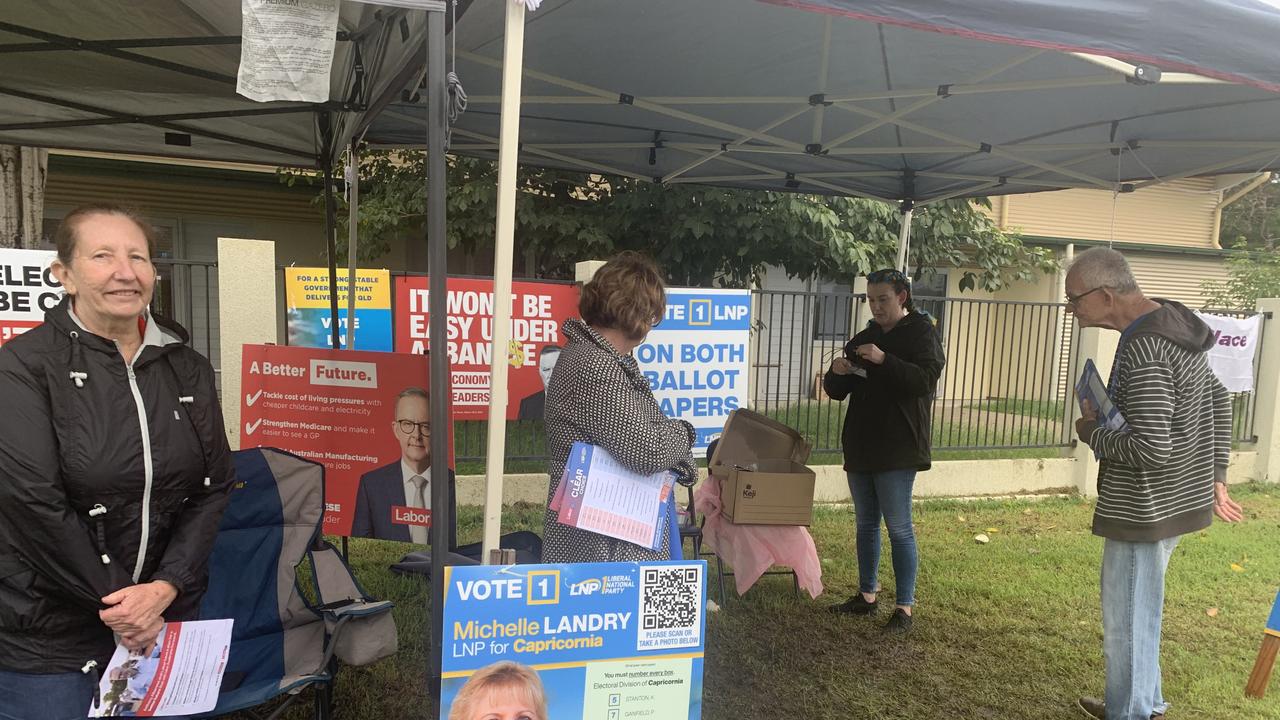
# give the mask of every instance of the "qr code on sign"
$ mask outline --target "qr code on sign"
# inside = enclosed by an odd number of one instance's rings
[[[701,644],[704,565],[664,565],[642,566],[641,570],[639,639],[639,649],[659,649],[697,646]]]

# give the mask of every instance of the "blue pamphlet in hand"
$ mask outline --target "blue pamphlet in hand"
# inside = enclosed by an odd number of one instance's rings
[[[1109,429],[1117,431],[1128,431],[1128,425],[1124,418],[1111,400],[1106,387],[1092,359],[1086,359],[1084,370],[1076,386],[1077,397],[1082,410],[1086,399],[1094,407],[1100,424]]]
[[[1111,400],[1106,387],[1092,359],[1086,359],[1084,369],[1080,378],[1076,384],[1075,389],[1079,405],[1083,412],[1085,400],[1089,402],[1095,410],[1099,425],[1115,431],[1124,432],[1129,430],[1127,422]],[[1101,456],[1095,448],[1095,457],[1101,460]]]
[[[552,502],[560,523],[627,541],[651,550],[660,549],[666,528],[665,505],[672,494],[675,474],[665,471],[646,476],[626,470],[602,448],[577,441],[572,447],[560,485]]]

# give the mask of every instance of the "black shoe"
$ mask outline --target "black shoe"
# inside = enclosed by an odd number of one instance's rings
[[[913,621],[913,617],[900,608],[895,608],[894,613],[883,628],[886,633],[905,635],[911,632]]]
[[[1097,698],[1089,697],[1082,697],[1078,700],[1077,705],[1087,717],[1093,718],[1095,720],[1106,720],[1105,707],[1103,701]]]
[[[866,615],[868,616],[876,614],[878,607],[878,601],[867,602],[860,591],[842,604],[828,607],[828,611],[834,613],[843,614]]]

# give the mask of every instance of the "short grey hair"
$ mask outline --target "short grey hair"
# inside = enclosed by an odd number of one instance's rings
[[[1120,294],[1129,294],[1141,291],[1126,259],[1120,252],[1104,247],[1094,247],[1077,254],[1069,266],[1068,273],[1073,274],[1082,279],[1089,287],[1107,287]]]
[[[397,396],[396,402],[398,406],[399,401],[409,397],[417,397],[429,402],[430,398],[428,391],[420,387],[410,386],[401,391]]]

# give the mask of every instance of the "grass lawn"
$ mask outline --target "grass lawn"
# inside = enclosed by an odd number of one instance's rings
[[[1060,422],[1065,410],[1062,400],[1054,401],[1039,399],[1011,398],[993,398],[993,399],[971,403],[974,407],[978,407],[995,412],[1031,416]]]
[[[1061,456],[1063,449],[1054,445],[1061,441],[1060,432],[1046,417],[1052,409],[1049,404],[1032,401],[991,400],[979,409],[947,408],[936,414],[932,434],[936,459],[981,459]],[[785,406],[765,409],[764,414],[799,430],[815,449],[809,465],[842,463],[840,453],[829,451],[840,447],[845,405],[827,401],[804,401]],[[544,428],[540,419],[507,422],[505,471],[509,473],[546,473]],[[485,454],[488,421],[457,421],[455,425],[455,452],[458,457],[479,457]],[[484,474],[486,464],[481,460],[461,460],[455,468],[460,475]],[[1012,444],[1042,447],[988,447]],[[950,449],[957,447],[981,447],[990,449]]]
[[[1101,695],[1103,684],[1098,579],[1102,541],[1089,533],[1091,503],[1080,498],[1054,498],[1037,501],[925,501],[916,506],[921,557],[916,633],[907,639],[883,639],[878,621],[829,615],[824,607],[844,599],[856,586],[852,516],[849,508],[819,507],[812,530],[823,559],[826,594],[814,600],[793,597],[789,578],[766,578],[742,598],[731,600],[708,620],[704,714],[709,720],[768,720],[792,718],[956,720],[974,718],[1006,720],[1078,717],[1072,703],[1079,694]],[[1240,525],[1215,524],[1210,530],[1183,538],[1168,572],[1163,658],[1165,693],[1173,705],[1169,719],[1248,720],[1280,717],[1280,681],[1274,680],[1267,700],[1247,701],[1242,694],[1280,578],[1280,486],[1238,486],[1232,490],[1249,517]],[[427,691],[423,632],[428,616],[424,581],[394,576],[385,569],[406,550],[397,543],[354,541],[351,554],[361,580],[373,594],[394,600],[401,647],[398,655],[366,668],[344,669],[337,685],[337,719],[424,720],[435,716]],[[541,529],[542,508],[523,504],[507,509],[503,530]],[[479,538],[480,509],[464,508],[459,531],[463,542]],[[881,577],[885,601],[892,602],[893,577],[886,544]],[[992,542],[977,546],[971,537],[987,531]]]
[[[935,408],[932,435],[935,460],[1059,457],[1065,450],[1063,443],[1073,436],[1061,428],[1062,402],[1015,398],[994,398]],[[806,400],[785,405],[762,408],[764,414],[798,430],[815,450],[809,465],[838,464],[842,461],[838,451],[844,419],[845,405],[827,400]],[[507,422],[505,471],[509,473],[546,473],[544,426],[539,419]],[[455,452],[458,457],[481,457],[486,453],[487,421],[457,421],[455,425]],[[1248,439],[1253,430],[1245,425],[1251,411],[1248,394],[1235,394],[1233,398],[1233,419],[1237,441]],[[484,474],[486,464],[481,460],[462,460],[456,466],[460,475]]]

